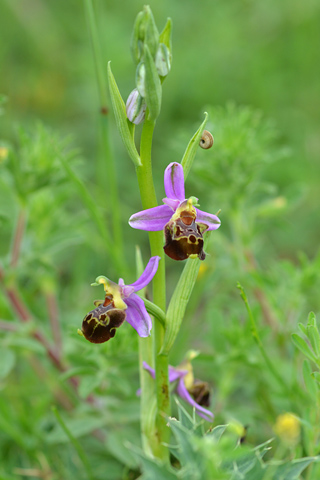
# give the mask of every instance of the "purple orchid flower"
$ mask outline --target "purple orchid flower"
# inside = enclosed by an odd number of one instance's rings
[[[163,200],[164,205],[162,205],[139,212],[131,216],[129,220],[130,226],[134,228],[149,231],[159,231],[164,229],[165,237],[164,251],[170,257],[176,260],[184,260],[188,258],[194,258],[198,257],[203,261],[206,255],[203,249],[203,232],[211,230],[215,230],[219,228],[221,222],[217,216],[200,210],[196,207],[198,199],[195,197],[185,198],[184,175],[182,164],[175,162],[169,164],[164,173],[164,185],[166,196]]]
[[[152,326],[152,322],[150,317],[146,310],[143,300],[135,293],[148,285],[153,278],[157,270],[160,258],[159,256],[151,257],[143,273],[136,282],[125,286],[123,279],[120,278],[118,284],[114,283],[104,276],[100,276],[96,278],[96,282],[91,285],[95,286],[103,284],[105,292],[105,300],[98,300],[94,302],[96,308],[89,312],[84,318],[82,325],[82,330],[78,332],[92,343],[103,343],[115,336],[116,330],[126,320],[138,333],[140,337],[149,337]]]
[[[169,366],[169,382],[172,383],[178,380],[178,383],[176,387],[176,392],[179,396],[193,407],[195,408],[197,414],[209,422],[213,421],[214,416],[212,412],[203,407],[193,399],[188,390],[185,383],[185,377],[190,371]],[[155,370],[149,366],[146,362],[143,362],[143,368],[149,372],[154,379],[155,377]],[[192,393],[192,386],[190,390]]]

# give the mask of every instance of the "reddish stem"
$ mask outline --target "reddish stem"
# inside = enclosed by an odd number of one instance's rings
[[[12,246],[11,255],[11,267],[14,268],[16,267],[19,257],[21,247],[22,239],[24,234],[26,222],[26,211],[23,209],[21,209],[18,218],[14,237]]]

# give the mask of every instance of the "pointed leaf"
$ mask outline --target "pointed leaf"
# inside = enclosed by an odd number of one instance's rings
[[[164,340],[161,352],[164,355],[168,355],[178,334],[185,312],[189,300],[198,275],[201,261],[197,258],[195,259],[188,259],[170,301],[167,312],[166,321],[167,326]]]
[[[317,360],[313,352],[309,346],[304,339],[302,339],[299,335],[295,334],[292,334],[292,340],[295,346],[309,359],[314,362]]]
[[[303,323],[299,323],[298,326],[301,332],[306,336],[307,336],[307,331],[306,327]]]
[[[108,77],[110,94],[117,127],[119,131],[120,135],[130,157],[136,166],[141,166],[141,162],[140,157],[136,148],[132,134],[131,128],[129,128],[129,121],[126,114],[126,108],[111,70],[110,61],[108,64]]]
[[[295,480],[299,479],[301,474],[306,467],[315,461],[319,461],[319,457],[306,457],[297,460],[293,460],[292,462],[285,463],[277,467],[273,477],[271,477],[275,480]],[[273,469],[273,467],[271,466],[268,468]]]
[[[212,437],[218,442],[227,428],[229,426],[227,425],[218,425],[211,431],[207,434],[207,436]]]
[[[311,344],[317,358],[318,357],[319,359],[320,349],[320,339],[319,332],[316,326],[307,324],[307,336]]]
[[[165,44],[169,50],[172,55],[172,21],[170,17],[168,17],[164,28],[159,37],[159,42]]]
[[[313,398],[315,401],[317,396],[318,390],[317,384],[312,376],[312,369],[310,364],[308,360],[304,360],[303,367],[303,376],[306,387],[309,393]]]

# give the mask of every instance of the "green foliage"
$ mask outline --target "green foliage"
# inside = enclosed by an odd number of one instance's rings
[[[142,462],[143,472],[142,479],[147,480],[157,478],[180,479],[202,479],[206,480],[217,479],[224,479],[241,480],[245,478],[254,480],[270,478],[280,480],[290,480],[299,479],[302,472],[312,463],[319,461],[318,457],[308,457],[297,460],[283,461],[263,460],[272,447],[272,439],[254,448],[241,444],[232,431],[227,425],[220,425],[205,433],[200,424],[195,422],[187,413],[182,406],[178,404],[180,420],[170,418],[168,425],[172,431],[175,442],[171,447],[172,454],[175,459],[171,468],[154,460],[153,462],[135,448],[129,446]]]
[[[145,261],[149,256],[143,234],[127,229],[127,218],[141,207],[126,154],[140,164],[132,127],[124,116],[124,104],[110,74],[109,80],[127,143],[122,151],[117,134],[111,130],[121,194],[121,224],[125,233],[124,254],[113,238],[109,171],[99,188],[95,179],[101,180],[96,114],[99,110],[94,89],[93,66],[80,3],[34,2],[35,15],[28,15],[21,2],[2,2],[0,20],[4,43],[11,47],[0,51],[2,70],[0,161],[0,393],[0,478],[14,480],[39,473],[37,477],[57,479],[88,478],[73,443],[84,451],[96,480],[174,478],[319,479],[319,436],[320,340],[316,316],[308,311],[319,313],[320,267],[318,197],[319,157],[316,62],[317,49],[318,23],[319,3],[311,1],[294,5],[290,2],[232,2],[207,2],[201,9],[192,2],[156,4],[153,11],[164,21],[169,10],[175,24],[174,70],[164,85],[161,117],[157,123],[153,153],[158,199],[163,195],[163,170],[170,161],[195,157],[185,190],[200,197],[201,209],[215,212],[221,207],[222,227],[211,236],[206,262],[202,264],[178,335],[169,362],[178,365],[189,348],[197,348],[201,353],[194,363],[195,376],[209,381],[215,422],[211,431],[195,421],[188,405],[174,407],[170,422],[172,465],[164,465],[141,454],[139,426],[138,341],[130,326],[125,324],[106,346],[87,345],[75,332],[95,298],[89,283],[101,273],[115,279],[126,270],[129,282],[135,278],[133,245],[140,243]],[[97,16],[104,61],[117,61],[117,81],[124,98],[132,89],[134,73],[127,49],[132,21],[141,5],[134,1],[126,5],[97,3]],[[301,434],[295,444],[287,446],[279,436],[269,443],[278,414],[291,411],[300,421]],[[253,337],[248,314],[236,288],[237,280],[244,287],[262,346],[284,383],[277,382]],[[196,140],[184,151],[192,132],[200,133],[199,119],[205,109],[208,113],[207,127],[216,138],[212,150],[198,150]],[[168,292],[173,292],[179,280],[169,259]],[[171,50],[171,20],[158,39]],[[235,426],[248,427],[244,444]],[[62,423],[52,414],[51,405],[57,406]],[[39,116],[50,128],[33,120]]]

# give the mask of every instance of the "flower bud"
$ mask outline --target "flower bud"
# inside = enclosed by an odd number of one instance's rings
[[[131,41],[131,50],[134,61],[138,64],[141,59],[143,50],[143,42],[145,34],[143,26],[145,15],[146,15],[144,11],[141,11],[137,16],[134,25]]]
[[[131,42],[131,51],[135,62],[137,63],[143,59],[144,44],[147,45],[153,57],[155,56],[159,43],[159,33],[156,26],[152,12],[149,6],[145,6],[143,10],[137,15],[134,26],[133,31]]]
[[[136,70],[136,85],[139,93],[144,99],[146,95],[145,86],[145,76],[146,72],[145,65],[143,62],[140,62]]]
[[[155,58],[155,63],[157,71],[159,75],[165,77],[169,72],[171,68],[171,55],[169,50],[164,43],[160,43]]]
[[[133,123],[137,125],[144,121],[145,115],[146,107],[146,103],[136,87],[130,94],[127,100],[126,105],[126,111],[128,119]]]
[[[147,45],[153,58],[154,58],[155,55],[157,51],[159,43],[159,33],[157,28],[155,22],[152,12],[149,6],[145,6],[144,9],[146,13],[145,33],[144,44]]]

